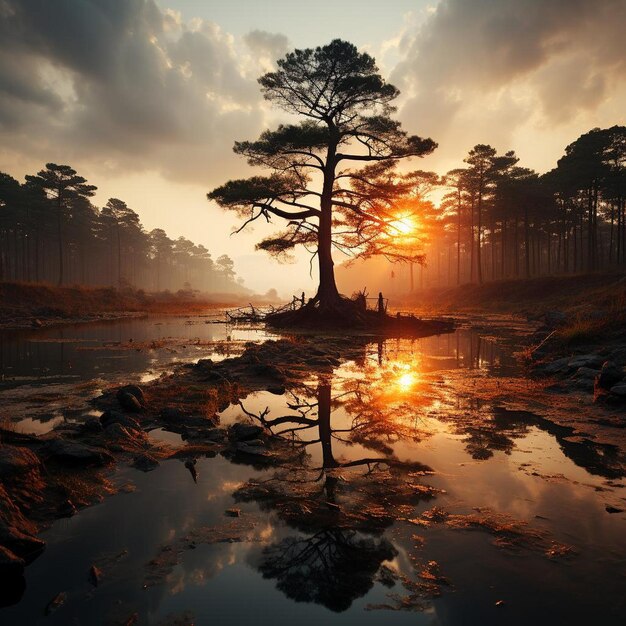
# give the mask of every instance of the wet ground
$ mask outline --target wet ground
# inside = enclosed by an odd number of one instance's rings
[[[0,610],[1,624],[246,624],[417,624],[461,626],[479,624],[620,624],[625,617],[626,560],[624,454],[616,428],[598,428],[598,409],[582,398],[556,396],[525,378],[515,355],[529,327],[506,317],[466,321],[456,333],[429,338],[365,343],[360,356],[324,372],[311,365],[309,377],[282,395],[261,390],[221,412],[221,423],[259,423],[281,439],[294,457],[277,465],[216,455],[198,456],[193,475],[181,460],[170,459],[148,474],[122,466],[111,478],[123,491],[43,532],[47,550],[26,569],[26,588],[20,603]],[[263,340],[260,332],[208,323],[204,318],[164,318],[51,329],[2,337],[2,418],[17,419],[17,429],[41,433],[66,420],[79,420],[92,411],[86,400],[113,383],[153,380],[177,363],[240,353],[246,340]],[[150,435],[175,447],[185,445],[180,436],[160,428]],[[88,578],[93,564],[102,574],[96,586]],[[59,593],[65,594],[58,608],[45,609]]]

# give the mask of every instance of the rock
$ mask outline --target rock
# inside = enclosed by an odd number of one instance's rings
[[[257,446],[251,445],[246,441],[239,441],[234,443],[234,449],[237,453],[241,453],[253,456],[262,457],[267,457],[271,456],[270,452],[263,446]]]
[[[90,417],[82,423],[80,429],[82,433],[87,434],[97,434],[103,432],[103,426],[100,419],[94,417]]]
[[[245,443],[246,445],[256,447],[263,447],[266,445],[264,441],[260,439],[254,439],[252,440],[246,440]]]
[[[65,603],[67,596],[65,592],[60,592],[50,601],[46,607],[45,612],[46,615],[49,615],[53,613]]]
[[[284,395],[286,391],[285,387],[281,385],[272,385],[274,386],[269,386],[267,389],[268,392],[275,395]]]
[[[102,577],[102,572],[96,565],[92,565],[89,571],[88,576],[88,581],[95,587],[97,587]]]
[[[198,473],[196,467],[196,461],[194,458],[193,460],[189,460],[185,461],[184,465],[189,471],[195,483],[197,483]]]
[[[132,465],[137,469],[146,472],[154,470],[155,468],[159,466],[159,462],[156,458],[149,454],[145,453],[134,457]]]
[[[225,437],[225,434],[223,430],[214,427],[210,428],[193,428],[184,427],[182,435],[183,439],[195,439],[206,440],[214,442],[222,441]]]
[[[160,417],[167,422],[179,422],[183,420],[186,416],[185,412],[180,409],[176,407],[167,407],[162,409],[160,413]]]
[[[229,517],[240,517],[241,513],[240,509],[236,508],[230,508],[225,511],[225,515]]]
[[[117,397],[118,401],[120,405],[124,410],[132,412],[141,412],[143,409],[143,407],[139,400],[132,394],[125,392],[119,392],[118,390]]]
[[[244,441],[257,439],[264,433],[264,429],[260,426],[251,424],[235,423],[229,429],[228,434],[230,439],[237,441]]]
[[[611,394],[613,394],[619,397],[619,398],[623,398],[626,399],[626,382],[621,382],[612,386],[610,389]]]
[[[579,355],[575,357],[569,361],[568,366],[573,369],[581,368],[592,369],[600,369],[605,359],[601,356],[596,354],[591,353],[589,354]]]
[[[56,439],[46,442],[44,449],[48,456],[57,461],[68,465],[87,466],[103,466],[114,462],[114,458],[106,451],[76,442],[63,439]]]
[[[137,430],[141,430],[141,427],[139,423],[135,418],[113,410],[106,410],[100,417],[100,423],[105,428],[112,424],[117,423],[127,428],[131,428]]]
[[[611,352],[610,356],[610,360],[618,365],[622,366],[626,365],[626,346],[621,346]]]
[[[25,518],[22,512],[7,492],[4,485],[0,482],[0,544],[11,551],[17,556],[29,562],[41,553],[45,547],[45,542],[35,536],[37,530],[34,524]],[[41,488],[37,484],[34,488]]]
[[[623,509],[615,507],[611,505],[607,505],[605,508],[606,511],[611,514],[624,512],[623,511]]]
[[[36,454],[27,448],[7,445],[0,445],[0,480],[11,483],[22,476],[34,470],[38,471],[40,467],[40,461]]]
[[[17,604],[21,599],[25,590],[25,580],[23,576],[25,562],[8,549],[0,545],[0,579],[2,583],[0,587],[0,608]]]
[[[65,517],[70,517],[74,516],[77,512],[75,505],[68,498],[59,505],[58,512],[60,516]]]
[[[604,363],[597,379],[598,386],[604,389],[608,389],[624,379],[624,375],[623,369],[610,360],[604,361]]]
[[[559,373],[565,372],[569,370],[569,357],[565,357],[556,360],[550,363],[542,365],[539,369],[544,373],[548,375],[553,375]]]
[[[572,378],[578,379],[581,378],[591,379],[593,381],[598,374],[598,370],[587,367],[579,367],[577,371],[573,374]]]
[[[0,545],[0,575],[3,581],[6,580],[10,577],[20,576],[23,574],[25,566],[25,561],[6,548]]]
[[[251,368],[254,374],[266,378],[273,379],[282,383],[286,379],[284,374],[277,366],[270,364],[264,363],[260,363],[252,366]]]
[[[145,397],[143,391],[140,387],[136,385],[130,384],[131,385],[126,385],[120,388],[117,393],[119,398],[119,395],[124,393],[129,394],[135,397],[141,406],[145,406],[146,402]]]

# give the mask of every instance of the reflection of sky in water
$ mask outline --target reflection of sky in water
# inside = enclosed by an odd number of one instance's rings
[[[258,572],[265,546],[295,537],[307,541],[307,534],[288,527],[273,513],[253,503],[235,503],[231,494],[248,479],[264,480],[272,474],[217,458],[198,460],[199,480],[195,485],[181,461],[166,461],[150,475],[124,468],[117,479],[136,482],[137,492],[117,495],[71,519],[58,521],[45,535],[49,543],[45,553],[27,569],[27,591],[19,606],[0,612],[1,623],[106,623],[107,618],[124,620],[137,610],[141,623],[158,623],[169,614],[192,611],[198,624],[415,624],[427,625],[613,623],[621,599],[624,565],[624,514],[610,515],[604,510],[608,497],[615,498],[612,485],[625,483],[597,468],[599,458],[586,444],[569,442],[566,434],[543,419],[498,413],[491,407],[462,405],[442,383],[449,370],[480,368],[488,376],[510,376],[517,370],[509,349],[480,338],[479,334],[465,329],[446,336],[369,345],[362,363],[341,365],[333,379],[330,419],[332,456],[339,462],[377,455],[368,437],[384,442],[397,460],[424,462],[436,471],[423,482],[445,491],[434,500],[416,505],[413,518],[434,505],[465,514],[487,506],[549,532],[554,540],[575,546],[578,554],[566,562],[552,562],[534,550],[505,551],[495,547],[487,533],[416,527],[397,522],[383,533],[399,551],[391,566],[407,573],[416,550],[416,533],[426,540],[419,552],[422,561],[436,560],[453,585],[424,613],[364,611],[366,605],[386,602],[388,590],[377,582],[345,612],[333,613],[319,604],[295,603]],[[222,524],[225,510],[234,505],[256,518],[255,542],[202,545],[186,551],[164,584],[142,590],[146,564],[162,546],[198,526]],[[242,403],[246,411],[257,414],[268,408],[267,420],[300,413],[292,407],[308,404],[307,417],[319,418],[318,395],[324,380],[313,377],[295,398],[263,392],[249,395]],[[103,553],[117,553],[129,550],[118,569],[93,592],[86,579],[89,568]],[[321,467],[324,462],[318,424],[296,434],[306,445],[309,467]],[[42,618],[42,609],[59,590],[68,592],[68,604],[52,616]],[[221,414],[223,425],[246,418],[241,408],[233,405]],[[167,431],[153,431],[153,437],[178,443]],[[358,467],[340,471],[365,473],[366,468]],[[144,335],[151,340],[152,327]]]

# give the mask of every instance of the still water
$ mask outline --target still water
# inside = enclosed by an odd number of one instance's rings
[[[280,397],[263,391],[221,412],[222,424],[262,419],[270,430],[291,441],[300,456],[287,470],[233,462],[222,456],[197,458],[197,483],[181,461],[169,459],[149,474],[122,467],[112,479],[133,486],[70,519],[58,521],[42,535],[48,548],[27,570],[25,592],[20,604],[0,610],[1,624],[124,624],[136,613],[136,624],[414,624],[457,626],[495,624],[623,624],[626,575],[626,514],[607,512],[607,505],[625,509],[623,457],[615,447],[596,443],[549,419],[555,401],[525,384],[514,354],[518,329],[503,322],[494,334],[494,325],[463,327],[452,334],[409,341],[392,340],[365,345],[362,358],[343,364],[330,375],[313,374],[298,390]],[[141,320],[40,331],[2,338],[3,395],[24,410],[20,397],[58,385],[74,397],[74,413],[46,409],[46,399],[31,404],[36,413],[21,418],[21,429],[42,432],[59,420],[78,419],[87,409],[80,387],[97,380],[96,387],[118,380],[147,380],[181,362],[238,351],[243,341],[263,339],[260,333],[204,323],[201,318]],[[433,471],[382,473],[374,459],[391,458],[400,465],[420,462]],[[177,556],[155,579],[152,565],[164,548]],[[237,532],[199,541],[204,529],[229,528],[233,523]],[[66,603],[49,616],[44,608],[59,592],[67,593]],[[86,575],[95,563],[105,572],[96,589]],[[153,436],[177,445],[176,437],[162,431]],[[224,513],[235,506],[242,511],[234,521]],[[407,493],[407,484],[425,491]]]

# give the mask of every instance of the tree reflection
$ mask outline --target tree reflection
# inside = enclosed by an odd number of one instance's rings
[[[350,530],[327,528],[308,536],[289,536],[265,548],[262,553],[258,568],[265,578],[275,579],[277,586],[287,597],[300,602],[314,602],[336,612],[346,611],[354,600],[365,595],[373,586],[375,577],[382,563],[393,559],[397,553],[391,543],[385,539],[367,537]]]
[[[410,429],[400,420],[383,418],[383,413],[367,410],[364,390],[340,385],[334,397],[330,376],[318,376],[314,389],[304,389],[288,403],[289,414],[270,419],[268,410],[255,415],[242,407],[246,413],[263,424],[287,447],[294,447],[306,453],[289,457],[298,461],[279,468],[269,480],[247,482],[234,494],[239,501],[256,501],[262,509],[274,511],[289,527],[298,531],[266,547],[261,553],[256,566],[265,577],[275,579],[280,590],[293,600],[318,603],[334,611],[343,611],[372,588],[377,573],[384,562],[394,558],[396,550],[382,534],[394,521],[410,517],[418,501],[434,497],[435,490],[419,481],[431,469],[418,462],[406,462],[395,457],[389,447],[375,444],[383,435],[395,440],[410,435]],[[357,443],[365,449],[373,449],[372,454],[344,453]],[[338,455],[334,449],[342,443],[342,454]]]

